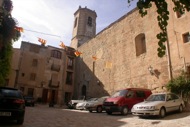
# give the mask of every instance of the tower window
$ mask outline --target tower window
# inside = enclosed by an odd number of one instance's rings
[[[88,17],[88,23],[86,23],[90,26],[92,26],[92,18],[90,17]]]
[[[145,35],[146,34],[142,33],[138,35],[137,35],[135,39],[136,55],[136,56],[140,56],[142,54],[146,52],[146,46]]]
[[[74,29],[77,25],[77,20],[79,19],[75,18]]]

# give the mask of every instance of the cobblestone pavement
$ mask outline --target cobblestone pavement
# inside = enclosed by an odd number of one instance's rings
[[[142,119],[138,117],[131,114],[127,115],[128,116],[123,116],[119,114],[108,115],[105,113],[95,113],[97,112],[89,113],[88,111],[84,111],[68,109],[58,108],[59,107],[50,108],[46,105],[38,105],[34,107],[26,107],[25,121],[23,125],[18,125],[14,122],[6,122],[0,123],[0,127],[189,127],[190,125],[190,112],[177,113],[173,113],[166,116],[165,118],[161,119],[155,117],[153,118],[146,119]]]

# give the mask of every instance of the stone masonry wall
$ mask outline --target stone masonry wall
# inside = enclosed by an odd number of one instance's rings
[[[96,37],[87,42],[77,49],[83,54],[77,60],[76,70],[77,76],[75,83],[78,95],[81,95],[81,87],[86,84],[87,88],[87,96],[102,96],[106,94],[111,94],[115,91],[121,89],[129,87],[136,87],[154,89],[164,86],[169,79],[168,72],[168,57],[166,54],[162,59],[157,56],[158,41],[156,35],[160,30],[157,24],[157,17],[155,7],[154,7],[148,11],[148,15],[142,18],[136,9],[125,15],[115,22],[96,35]],[[179,74],[180,69],[183,68],[183,63],[182,54],[185,59],[186,52],[190,47],[183,44],[181,38],[176,42],[176,37],[172,27],[174,23],[177,30],[182,32],[185,29],[180,29],[181,27],[186,29],[190,28],[190,23],[186,21],[186,25],[178,21],[173,21],[179,19],[174,19],[170,18],[170,20],[173,20],[168,29],[170,49],[171,51],[172,71],[173,75]],[[135,37],[141,33],[144,33],[146,42],[146,53],[136,57],[135,42]],[[153,67],[155,75],[151,75],[148,69],[149,65]],[[92,56],[96,56],[98,58],[93,61]],[[186,58],[186,63],[190,63],[189,58]],[[187,17],[189,22],[189,12],[186,17]],[[180,52],[180,58],[177,52]],[[180,43],[179,46],[175,43]],[[170,13],[173,15],[175,13]]]

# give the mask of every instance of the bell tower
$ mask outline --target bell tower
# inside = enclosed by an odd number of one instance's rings
[[[75,17],[74,21],[72,37],[71,43],[71,47],[75,48],[76,49],[84,43],[91,39],[92,38],[96,35],[96,16],[97,18],[96,12],[91,10],[86,7],[82,9],[80,5],[79,8],[74,14],[74,19]]]

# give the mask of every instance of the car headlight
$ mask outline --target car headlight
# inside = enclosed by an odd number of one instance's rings
[[[149,106],[148,109],[151,110],[155,110],[157,108],[154,106]]]

